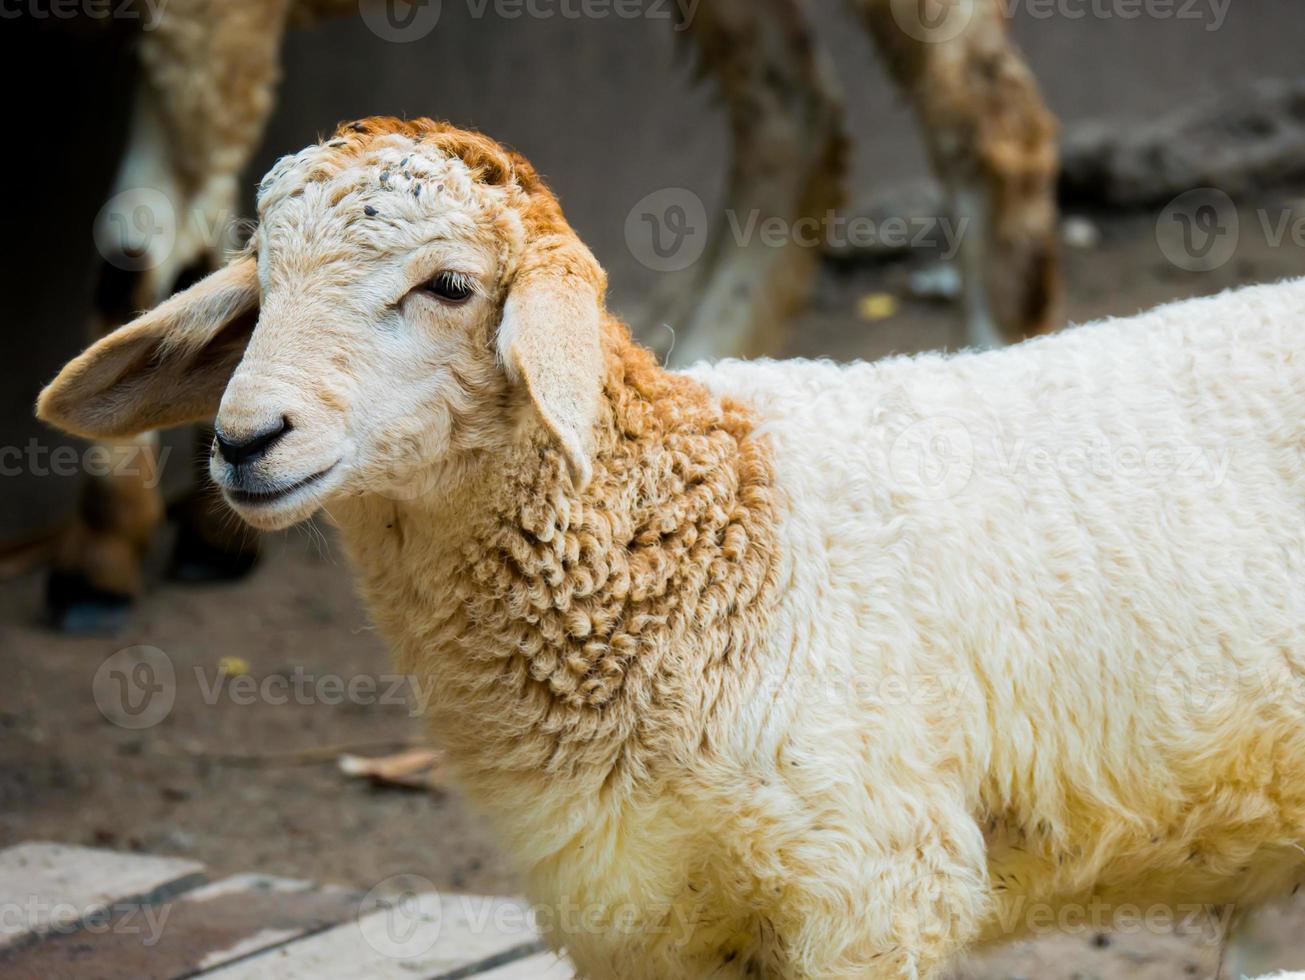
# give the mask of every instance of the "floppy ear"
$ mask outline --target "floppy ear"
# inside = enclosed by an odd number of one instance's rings
[[[255,258],[245,255],[98,341],[66,366],[38,397],[37,417],[74,434],[90,437],[122,437],[210,418],[216,413],[222,394],[243,353],[257,319],[259,292]]]
[[[580,490],[587,484],[593,470],[590,459],[593,429],[598,417],[603,381],[603,364],[600,339],[605,274],[587,248],[572,235],[549,235],[532,245],[509,291],[498,336],[498,352],[511,378],[524,384],[538,412],[563,449],[573,484]]]

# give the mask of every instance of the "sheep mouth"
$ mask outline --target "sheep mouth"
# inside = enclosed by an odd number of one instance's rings
[[[327,468],[289,484],[271,486],[258,489],[226,489],[225,493],[231,502],[246,508],[259,508],[282,502],[318,483],[333,471],[338,466],[338,461]]]

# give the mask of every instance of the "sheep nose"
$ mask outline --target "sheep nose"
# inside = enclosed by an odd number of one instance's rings
[[[267,452],[291,430],[291,425],[287,417],[282,416],[273,426],[253,436],[241,439],[232,438],[220,429],[215,427],[215,434],[218,452],[225,461],[233,466],[256,460]]]

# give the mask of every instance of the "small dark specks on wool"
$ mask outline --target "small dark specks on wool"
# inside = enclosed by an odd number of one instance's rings
[[[399,167],[402,168],[406,167],[410,157],[404,157],[400,162]]]
[[[413,185],[412,192],[413,196],[416,197],[420,196],[420,194],[422,187],[421,183],[416,183]]]
[[[364,207],[364,214],[370,217],[378,215],[377,209],[372,206],[368,205]]]
[[[347,141],[341,139],[332,141],[327,144],[330,147],[335,148],[342,147],[347,145]]]
[[[367,126],[361,123],[355,122],[348,127],[353,131],[361,133],[365,133],[369,132]]]
[[[387,169],[381,173],[379,179],[382,186],[386,186],[390,178],[390,171]]]

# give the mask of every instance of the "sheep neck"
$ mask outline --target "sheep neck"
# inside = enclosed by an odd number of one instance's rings
[[[376,538],[375,529],[344,528],[363,570],[365,592],[378,622],[394,644],[400,665],[423,681],[431,725],[474,796],[477,787],[498,800],[531,780],[567,778],[578,793],[594,794],[654,778],[665,761],[710,752],[718,718],[755,665],[758,639],[774,601],[776,545],[773,475],[767,446],[742,405],[718,400],[689,378],[667,373],[614,322],[606,327],[604,407],[595,434],[594,475],[584,492],[573,490],[561,455],[536,425],[506,453],[487,454],[437,513],[397,506],[400,543],[389,548],[361,543]]]

